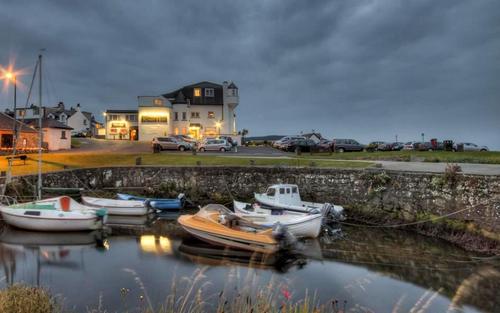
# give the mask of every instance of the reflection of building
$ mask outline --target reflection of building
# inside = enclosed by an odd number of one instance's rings
[[[126,140],[138,140],[138,125],[137,121],[138,111],[136,110],[107,110],[105,113],[106,120],[105,124],[106,134],[106,139],[110,139],[117,140],[115,139]]]
[[[223,135],[236,136],[237,134],[235,110],[239,103],[238,88],[233,82],[225,82],[221,85],[209,82],[202,82],[189,85],[159,96],[138,96],[138,110],[106,110],[106,139],[137,139],[143,141],[150,141],[153,137],[184,134],[199,139]],[[131,136],[133,131],[136,136]]]

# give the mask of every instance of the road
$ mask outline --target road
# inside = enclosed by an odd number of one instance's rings
[[[81,138],[81,147],[65,152],[66,153],[99,152],[134,153],[144,153],[151,152],[151,148],[150,143],[146,142],[111,140],[105,140]],[[381,165],[383,169],[399,171],[444,173],[447,163],[415,162],[381,161],[370,161]],[[238,148],[238,152],[228,152],[224,153],[218,152],[205,152],[200,154],[221,155],[239,157],[270,158],[276,157],[283,158],[293,158],[296,156],[292,153],[288,153],[268,147],[246,147],[242,146]],[[463,174],[492,175],[500,175],[500,164],[485,164],[457,163],[461,166]],[[191,152],[165,151],[164,153],[191,154]],[[325,160],[323,159],[310,159],[311,161],[316,160]]]

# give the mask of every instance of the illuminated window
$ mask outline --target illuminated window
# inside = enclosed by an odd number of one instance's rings
[[[200,118],[200,113],[198,112],[191,112],[191,118]]]
[[[188,128],[184,127],[182,129],[182,134],[185,135],[187,134],[187,129]]]
[[[201,88],[194,88],[194,97],[201,97]]]
[[[178,135],[179,133],[179,129],[176,127],[174,130],[175,135]]]
[[[212,119],[215,118],[215,113],[210,111],[208,113],[208,118]]]
[[[163,100],[161,99],[154,99],[154,105],[163,105]]]
[[[214,97],[214,89],[212,88],[205,88],[205,97]]]

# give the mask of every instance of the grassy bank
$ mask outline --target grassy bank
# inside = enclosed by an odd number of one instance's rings
[[[373,165],[373,163],[367,162],[360,162],[333,160],[328,159],[317,161],[308,160],[304,158],[264,158],[236,157],[216,155],[198,154],[199,155],[163,153],[159,154],[145,153],[141,154],[85,153],[52,153],[48,154],[44,154],[42,168],[43,172],[57,171],[67,168],[71,169],[112,166],[132,166],[136,164],[136,159],[141,157],[141,164],[146,165],[185,166],[207,165],[211,166],[215,165],[220,166],[247,166],[252,164],[259,166],[314,166],[328,168],[364,168]],[[24,166],[23,161],[15,161],[13,168],[13,175],[23,175],[37,173],[37,155],[30,155]],[[0,158],[0,170],[7,170],[7,163],[5,158]]]
[[[318,158],[342,160],[364,160],[373,161],[378,160],[401,161],[414,161],[433,162],[456,163],[472,163],[495,164],[500,164],[500,152],[459,152],[437,151],[390,151],[386,152],[356,152],[334,153],[320,153],[312,155],[303,153],[302,158]]]

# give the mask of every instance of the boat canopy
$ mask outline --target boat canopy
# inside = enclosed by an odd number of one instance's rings
[[[228,215],[234,215],[234,213],[224,206],[219,204],[208,204],[200,209],[196,214],[198,216],[207,218],[210,214],[216,213]]]

